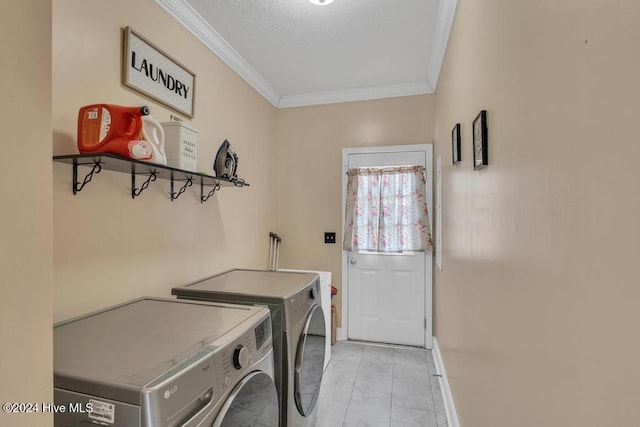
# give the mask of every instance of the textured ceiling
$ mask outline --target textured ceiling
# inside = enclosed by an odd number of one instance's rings
[[[155,0],[191,31],[276,106],[292,106],[406,95],[434,92],[455,8],[455,0],[338,0],[326,6],[315,6],[307,0],[262,0],[240,1],[218,0]]]

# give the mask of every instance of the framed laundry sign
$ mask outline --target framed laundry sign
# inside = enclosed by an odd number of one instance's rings
[[[195,74],[165,53],[128,26],[124,30],[124,42],[122,66],[122,84],[151,98],[182,114],[194,118]]]

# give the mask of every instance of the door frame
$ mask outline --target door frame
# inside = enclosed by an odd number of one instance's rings
[[[430,164],[425,165],[429,173],[425,173],[427,180],[426,188],[430,227],[432,235],[434,230],[433,181],[433,144],[420,144],[388,146],[342,148],[342,213],[341,242],[343,241],[344,235],[345,208],[348,160],[349,155],[358,154],[397,153],[411,151],[421,151],[425,152],[427,160],[430,159]],[[425,316],[427,320],[425,331],[425,348],[431,349],[433,341],[433,253],[426,252],[425,265]],[[337,339],[342,340],[348,340],[348,318],[349,314],[348,299],[349,294],[348,271],[349,265],[348,252],[342,249],[342,298],[341,326]]]

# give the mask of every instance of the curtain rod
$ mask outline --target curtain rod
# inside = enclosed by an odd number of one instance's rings
[[[357,167],[360,168],[372,168],[370,169],[380,168],[395,167],[393,166],[374,166],[370,167]],[[404,165],[402,166],[397,166],[400,167],[405,167],[409,166],[410,168],[410,165]],[[426,167],[421,167],[421,168],[424,172],[426,169]],[[348,174],[348,170],[350,170],[349,168],[346,173],[345,171],[345,174]],[[350,168],[353,169],[358,169],[356,168]]]

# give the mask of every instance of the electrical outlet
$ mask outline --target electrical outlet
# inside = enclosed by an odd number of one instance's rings
[[[335,244],[336,242],[336,233],[334,232],[325,232],[324,235],[324,242],[327,244]]]

